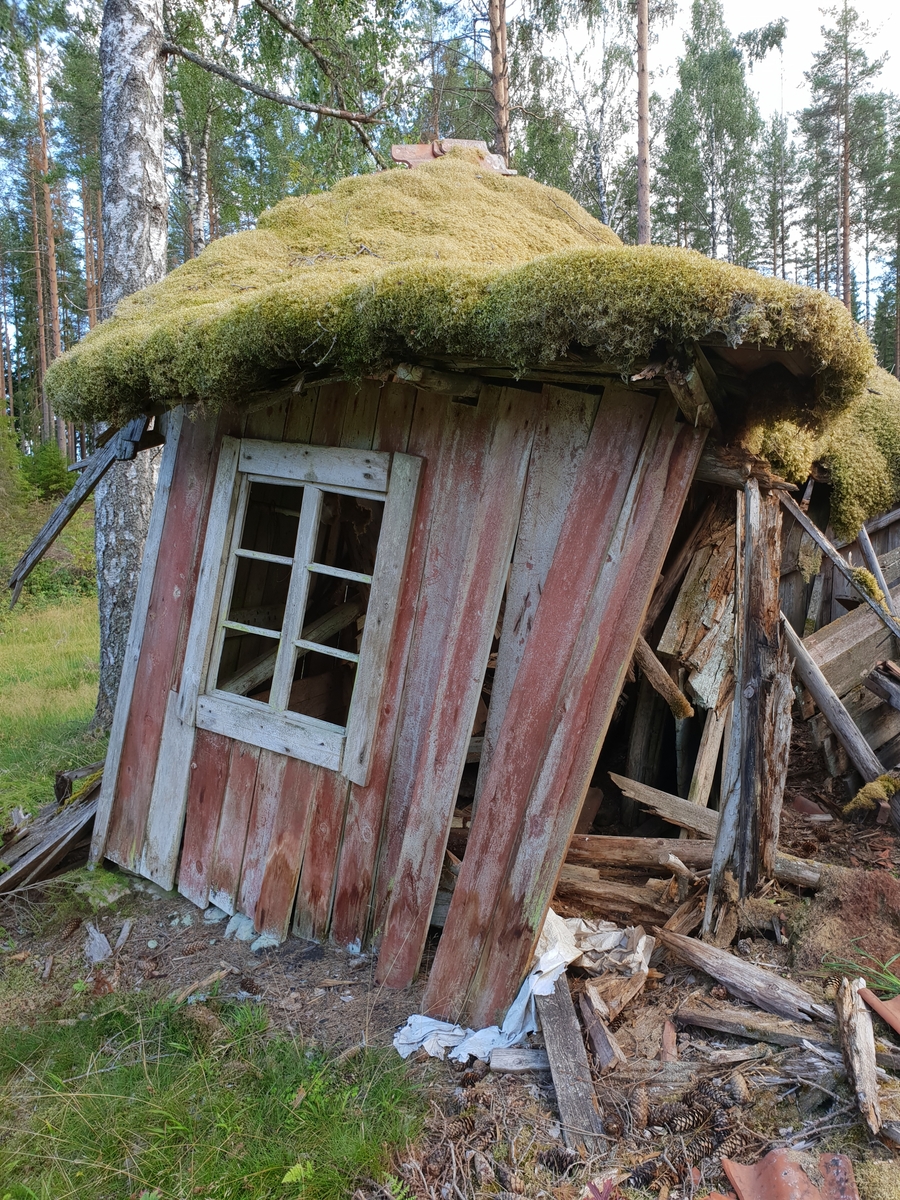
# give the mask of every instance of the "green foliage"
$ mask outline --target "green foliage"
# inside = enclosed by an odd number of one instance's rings
[[[865,977],[867,986],[885,1000],[900,996],[900,974],[891,969],[900,962],[900,952],[883,963],[859,947],[854,947],[856,958],[838,958],[825,961],[822,967],[830,974],[839,974],[852,978],[861,976]]]
[[[0,1175],[8,1187],[31,1188],[42,1197],[67,1196],[92,1200],[99,1195],[123,1198],[144,1193],[167,1198],[201,1195],[208,1199],[284,1197],[284,1182],[297,1182],[304,1200],[342,1200],[367,1180],[384,1178],[392,1156],[416,1135],[424,1108],[402,1062],[392,1053],[367,1051],[342,1064],[281,1035],[259,1034],[265,1010],[226,1003],[207,1004],[201,1021],[192,1008],[117,997],[96,1004],[93,1019],[68,1026],[50,1020],[25,1028],[0,1028]]]
[[[67,461],[55,441],[47,441],[37,446],[32,454],[24,457],[23,470],[25,478],[42,500],[58,500],[71,489],[75,481],[75,475],[67,471]]]

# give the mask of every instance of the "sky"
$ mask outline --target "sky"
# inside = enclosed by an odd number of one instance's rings
[[[820,30],[825,20],[822,0],[752,0],[723,0],[726,25],[735,34],[762,26],[783,16],[788,20],[783,52],[773,51],[752,70],[749,82],[759,96],[761,114],[766,117],[775,112],[790,114],[804,107],[809,95],[804,75],[822,42]],[[876,85],[895,92],[900,91],[900,4],[895,0],[851,0],[857,11],[870,26],[874,34],[870,54],[873,58],[886,51],[890,57]],[[654,73],[654,88],[665,96],[675,88],[675,64],[683,50],[682,29],[689,21],[690,1],[681,0],[676,20],[670,26],[659,31],[658,41],[651,51],[651,69]]]

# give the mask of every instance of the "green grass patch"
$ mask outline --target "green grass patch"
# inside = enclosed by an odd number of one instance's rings
[[[365,1051],[342,1063],[268,1029],[262,1006],[216,1003],[188,1008],[134,998],[124,1003],[109,996],[92,1020],[42,1022],[26,1029],[10,1027],[0,1030],[0,1196],[7,1200],[126,1198],[146,1194],[159,1200],[301,1197],[305,1200],[339,1200],[367,1180],[387,1181],[392,1155],[417,1135],[425,1106],[403,1063],[391,1052]]]
[[[7,812],[17,804],[29,811],[53,799],[54,774],[58,770],[82,766],[105,756],[105,740],[84,737],[95,706],[99,665],[99,633],[95,599],[73,597],[52,606],[31,602],[15,609],[0,625],[0,828]]]

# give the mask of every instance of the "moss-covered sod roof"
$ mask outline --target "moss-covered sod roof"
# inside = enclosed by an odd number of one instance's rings
[[[800,350],[816,365],[817,414],[835,413],[858,394],[872,365],[871,350],[840,303],[826,295],[680,249],[626,246],[564,193],[521,177],[505,177],[453,153],[412,171],[402,169],[342,180],[330,192],[285,200],[261,216],[257,229],[218,240],[161,282],[121,302],[115,314],[53,365],[47,380],[53,403],[68,419],[121,421],[153,406],[200,401],[209,408],[240,400],[273,378],[273,372],[333,369],[357,376],[405,360],[438,354],[499,360],[518,370],[560,359],[572,343],[589,349],[622,373],[641,362],[664,340],[675,344],[717,333],[729,340]]]

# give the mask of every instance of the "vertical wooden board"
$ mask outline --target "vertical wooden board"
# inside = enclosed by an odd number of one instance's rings
[[[159,558],[152,588],[141,654],[135,677],[132,708],[125,732],[105,855],[122,866],[133,867],[140,854],[151,797],[169,693],[179,669],[178,654],[186,607],[192,602],[195,565],[209,491],[215,472],[216,429],[213,421],[184,422],[165,517]]]
[[[283,432],[283,441],[305,444],[309,443],[314,422],[318,399],[319,388],[310,388],[294,395],[289,405]]]
[[[411,384],[398,382],[384,384],[381,391],[372,444],[374,450],[394,452],[407,452],[411,424],[416,407],[416,388]]]
[[[236,907],[241,912],[255,920],[256,908],[266,864],[266,857],[281,800],[283,781],[288,760],[285,756],[266,750],[260,750],[257,774],[249,820]]]
[[[575,640],[584,618],[588,601],[609,547],[653,409],[653,401],[645,396],[609,388],[599,407],[546,582],[497,741],[503,752],[496,751],[481,790],[480,801],[451,905],[450,921],[444,930],[425,996],[431,1010],[455,1015],[461,1011],[518,836],[530,790],[544,753],[547,730],[564,685]]]
[[[354,390],[350,390],[346,401],[340,440],[340,446],[347,448],[370,449],[371,447],[382,390],[385,386],[381,381],[373,379],[363,379]]]
[[[338,447],[347,404],[353,385],[343,382],[322,385],[319,389],[315,416],[309,440],[310,444]]]
[[[229,766],[229,772],[219,818],[217,835],[208,877],[209,902],[230,914],[234,912],[257,773],[260,749],[243,742],[233,743]]]
[[[178,878],[178,891],[199,907],[205,908],[208,901],[208,876],[229,769],[232,743],[222,736],[199,729],[194,741],[184,834]]]
[[[471,1011],[479,1025],[491,1023],[486,1014],[505,1012],[520,984],[537,940],[596,761],[657,579],[690,486],[707,432],[678,422],[670,400],[659,401],[628,499],[575,645],[566,686],[546,746],[546,754],[529,797],[517,852],[499,898],[474,984]]]
[[[284,771],[278,808],[270,831],[258,897],[255,906],[254,924],[260,933],[272,934],[282,940],[287,936],[301,865],[307,844],[310,820],[323,779],[342,779],[335,773],[296,759],[288,759]],[[329,897],[331,881],[329,876]]]
[[[296,936],[309,940],[318,941],[324,939],[328,932],[347,803],[349,784],[344,775],[320,768],[314,798],[314,812],[301,870],[298,860],[297,868],[300,875],[293,930]]]
[[[163,452],[132,617],[124,658],[95,820],[89,861],[94,865],[103,858],[115,795],[122,750],[134,697],[134,687],[143,647],[143,640],[162,541],[169,497],[185,415],[183,407],[179,407],[169,415],[166,427],[166,445]]]
[[[375,733],[369,781],[366,786],[351,785],[333,909],[332,938],[342,945],[362,946],[370,920],[373,884],[401,704],[433,514],[439,498],[440,459],[449,398],[421,391],[415,399],[414,415],[407,443],[407,428],[402,418],[409,408],[410,385],[392,384],[386,388],[390,402],[383,396],[374,438],[378,449],[406,451],[423,459],[423,471],[406,570],[398,595],[398,613],[386,669],[379,720]]]
[[[506,605],[491,695],[475,797],[476,809],[482,783],[487,774],[496,740],[552,560],[600,399],[599,395],[570,391],[547,384],[543,396],[543,411],[537,425],[527,476],[514,553],[507,586]]]
[[[397,858],[378,966],[378,979],[393,986],[405,986],[414,977],[425,942],[450,824],[518,524],[526,469],[542,398],[533,393],[484,388],[479,403],[486,421],[495,410],[487,439],[478,426],[457,437],[457,450],[440,485],[453,512],[440,512],[431,535],[431,571],[426,568],[427,595],[424,602],[416,674],[410,674],[407,691],[414,701],[406,710],[400,736],[415,744],[411,775],[404,781],[405,831]],[[391,802],[398,791],[392,782]]]

